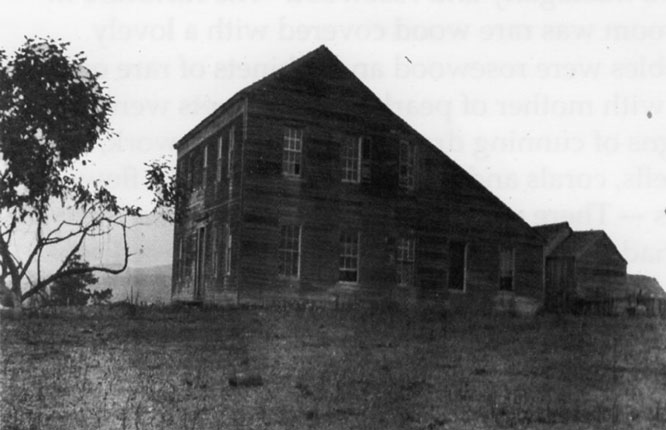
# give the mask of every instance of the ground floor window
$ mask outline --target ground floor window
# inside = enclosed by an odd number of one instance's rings
[[[278,272],[280,276],[294,279],[298,279],[300,274],[301,225],[282,225],[280,228],[280,241],[278,249]]]
[[[515,254],[514,249],[510,248],[502,248],[500,251],[500,267],[499,286],[500,290],[512,291],[514,286],[514,278],[515,258]]]
[[[359,232],[351,230],[343,230],[340,235],[339,277],[339,280],[343,282],[358,282],[359,254]]]
[[[465,291],[466,285],[467,255],[467,243],[456,241],[451,241],[449,248],[449,266],[448,289],[456,291]]]
[[[397,254],[396,258],[397,266],[397,272],[398,284],[404,286],[409,286],[414,285],[415,246],[415,240],[411,238],[399,238],[397,245]]]
[[[231,272],[231,268],[232,248],[232,234],[228,223],[225,226],[225,274],[230,276]]]

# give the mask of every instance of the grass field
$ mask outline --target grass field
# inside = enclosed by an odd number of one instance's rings
[[[444,316],[439,312],[390,309],[347,309],[289,308],[208,310],[180,308],[149,309],[117,307],[83,309],[2,320],[1,343],[0,415],[3,429],[359,429],[483,429],[506,428],[555,429],[666,428],[666,322],[657,319],[637,318],[632,319],[544,315],[529,320],[504,316]],[[238,373],[261,375],[262,386],[230,386],[229,377]]]

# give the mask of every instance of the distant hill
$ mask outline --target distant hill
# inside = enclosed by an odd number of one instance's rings
[[[160,303],[170,303],[172,266],[168,264],[148,267],[139,267],[129,268],[123,273],[116,275],[101,273],[97,274],[99,281],[93,288],[96,290],[111,288],[113,292],[113,296],[112,301],[120,301],[127,300],[130,296],[137,297],[138,302],[143,302],[151,304]]]

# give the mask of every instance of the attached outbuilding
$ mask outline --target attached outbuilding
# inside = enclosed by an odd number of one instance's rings
[[[534,229],[546,240],[544,251],[546,261],[545,265],[546,303],[550,305],[559,303],[564,299],[576,298],[592,300],[626,296],[627,269],[627,262],[609,236],[603,230],[573,231],[567,222],[537,226]]]

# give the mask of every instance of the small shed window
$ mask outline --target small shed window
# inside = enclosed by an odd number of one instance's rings
[[[399,157],[399,185],[404,188],[413,190],[415,182],[415,145],[411,142],[404,140],[400,140]]]
[[[358,282],[359,256],[359,239],[360,233],[357,231],[343,230],[340,235],[340,249],[339,272],[339,277],[340,281],[353,283]]]
[[[512,291],[514,287],[515,254],[514,248],[500,248],[500,267],[499,286],[500,290]]]
[[[286,128],[284,133],[283,142],[283,174],[290,176],[301,176],[302,166],[303,130],[294,128]]]
[[[280,242],[278,250],[278,272],[280,276],[293,279],[298,279],[300,274],[300,259],[301,237],[301,225],[282,225],[280,228]]]
[[[404,286],[409,286],[414,285],[415,246],[415,240],[412,238],[400,238],[397,243],[397,249],[396,247],[397,254],[396,258],[397,264],[397,272],[398,284]]]

